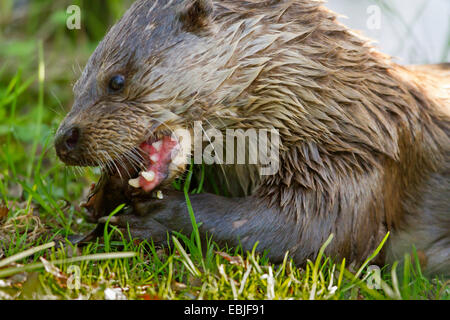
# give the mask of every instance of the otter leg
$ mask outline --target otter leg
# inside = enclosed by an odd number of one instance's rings
[[[241,244],[244,250],[251,250],[258,241],[258,251],[267,250],[268,256],[273,262],[282,261],[286,251],[295,249],[299,236],[293,223],[284,220],[276,210],[268,208],[267,205],[262,205],[260,200],[256,197],[236,198],[226,198],[211,194],[198,194],[189,196],[202,239],[212,235],[214,241],[220,245],[225,244],[234,247]],[[157,236],[161,236],[160,231],[165,230],[177,231],[189,236],[193,229],[184,194],[180,192],[171,191],[166,193],[163,200],[135,200],[132,213],[120,216],[110,222],[124,228],[128,225],[133,234],[137,234],[140,238],[153,239]],[[163,228],[159,230],[153,229],[155,221]]]

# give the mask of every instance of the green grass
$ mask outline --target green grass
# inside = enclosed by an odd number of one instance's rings
[[[194,231],[190,237],[177,234],[166,248],[162,249],[147,241],[135,241],[109,228],[105,228],[104,239],[80,248],[71,246],[63,240],[69,235],[87,232],[95,226],[84,222],[82,209],[77,205],[84,197],[87,186],[98,179],[98,171],[90,169],[80,172],[67,168],[57,160],[53,147],[53,135],[65,112],[60,104],[69,106],[71,101],[70,82],[78,76],[67,74],[77,57],[87,57],[106,30],[106,25],[121,15],[126,5],[113,0],[95,6],[88,11],[85,23],[89,27],[82,31],[81,45],[75,36],[58,27],[65,22],[60,9],[54,10],[54,1],[32,2],[27,24],[18,27],[20,36],[7,37],[4,23],[11,15],[12,0],[0,2],[0,43],[0,75],[0,299],[102,299],[113,296],[131,299],[389,299],[450,299],[449,283],[437,278],[429,279],[423,276],[416,255],[405,256],[405,263],[381,268],[381,289],[371,289],[369,268],[372,255],[360,270],[352,270],[345,261],[333,261],[324,254],[326,246],[333,240],[331,234],[315,261],[311,261],[303,268],[296,267],[287,255],[282,264],[272,265],[265,255],[244,251],[240,248],[221,248],[211,241],[201,242],[198,233],[198,226],[189,199],[190,173],[184,181],[177,181],[176,188],[184,191]],[[108,16],[107,23],[97,26],[96,14]],[[40,26],[41,16],[50,13],[51,18]],[[192,192],[201,192],[202,181]],[[92,1],[73,1],[87,6]]]

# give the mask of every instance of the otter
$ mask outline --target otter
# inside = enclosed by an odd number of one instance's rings
[[[394,63],[390,57],[378,51],[370,42],[337,21],[337,16],[318,1],[306,0],[138,0],[110,30],[90,58],[80,78],[74,86],[74,104],[56,133],[55,146],[59,158],[68,165],[103,167],[104,176],[93,191],[87,206],[92,220],[101,223],[116,205],[124,202],[130,208],[110,221],[139,238],[161,240],[173,231],[189,234],[193,230],[184,194],[170,188],[170,182],[184,173],[187,167],[173,158],[186,157],[179,143],[169,136],[179,128],[193,129],[193,122],[200,120],[223,133],[228,129],[275,129],[279,134],[279,169],[272,175],[258,175],[259,164],[211,165],[215,180],[229,182],[229,197],[209,192],[189,195],[201,236],[211,235],[217,243],[251,250],[257,242],[257,250],[265,251],[272,262],[282,261],[287,251],[298,266],[315,257],[331,233],[335,237],[325,251],[328,256],[356,263],[364,261],[390,231],[388,243],[374,262],[382,264],[400,258],[414,246],[426,256],[426,271],[431,274],[450,275],[450,70],[450,65],[405,67]],[[165,190],[161,200],[150,195],[158,189]]]

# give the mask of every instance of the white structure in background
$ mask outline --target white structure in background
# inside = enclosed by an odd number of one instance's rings
[[[376,40],[376,44],[382,51],[395,57],[395,61],[401,64],[416,64],[427,63],[450,62],[450,52],[449,48],[450,34],[450,0],[328,0],[326,6],[334,11],[347,17],[341,17],[340,21],[346,25],[361,32],[364,36]],[[378,11],[375,6],[379,6],[381,15],[378,29],[376,17]]]

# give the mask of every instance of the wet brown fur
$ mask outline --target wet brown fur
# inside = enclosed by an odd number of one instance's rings
[[[227,167],[228,176],[244,185],[256,186],[250,192],[268,207],[280,208],[280,223],[295,224],[300,232],[297,246],[289,251],[298,254],[298,262],[313,257],[331,232],[336,236],[327,251],[351,261],[361,261],[369,255],[388,231],[393,231],[388,258],[401,258],[413,243],[428,256],[429,271],[448,274],[450,267],[449,151],[450,79],[448,66],[406,68],[393,63],[389,57],[380,53],[365,39],[339,23],[335,14],[323,7],[321,2],[309,0],[279,1],[215,1],[213,11],[208,6],[208,1],[160,1],[137,1],[117,25],[113,27],[94,53],[75,88],[76,103],[61,127],[60,133],[74,124],[82,126],[81,154],[72,164],[99,165],[128,152],[156,130],[186,126],[199,119],[216,128],[274,128],[279,130],[282,142],[280,171],[273,176],[258,177],[250,167]],[[111,95],[106,88],[109,78],[116,73],[127,74],[127,86],[121,94]],[[195,16],[185,10],[199,2]],[[273,241],[282,241],[282,230],[273,230],[279,237]]]

